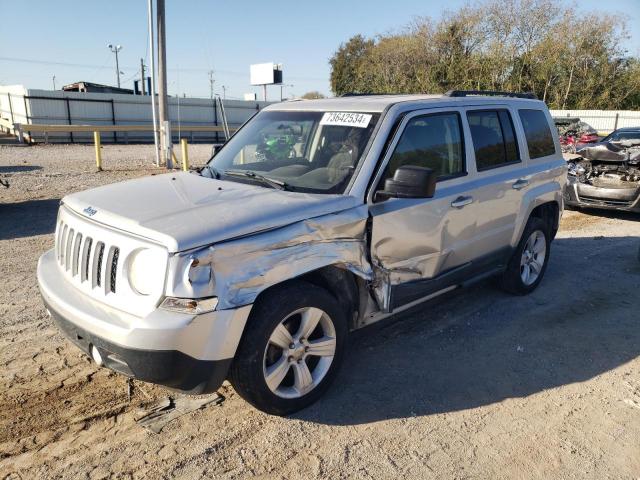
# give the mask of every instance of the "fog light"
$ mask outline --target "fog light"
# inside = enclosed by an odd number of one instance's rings
[[[92,358],[98,366],[102,366],[103,362],[102,356],[101,355],[99,351],[95,345],[92,345],[90,349],[91,356]]]

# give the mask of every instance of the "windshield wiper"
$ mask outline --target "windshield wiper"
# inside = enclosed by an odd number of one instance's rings
[[[285,190],[289,189],[289,185],[287,183],[267,177],[250,170],[225,170],[223,175],[241,177],[253,179],[259,181],[272,187],[281,190]]]

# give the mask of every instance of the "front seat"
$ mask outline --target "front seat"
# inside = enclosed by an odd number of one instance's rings
[[[360,133],[354,127],[340,148],[330,159],[327,166],[329,181],[335,183],[347,176],[350,169],[355,169],[356,163],[359,157],[359,141]]]

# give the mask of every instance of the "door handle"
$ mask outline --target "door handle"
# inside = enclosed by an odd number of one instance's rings
[[[514,184],[513,182],[512,188],[516,190],[520,190],[528,186],[529,185],[529,181],[525,179],[518,179]]]
[[[459,196],[451,203],[451,207],[455,208],[460,209],[467,205],[472,203],[473,201],[473,197],[469,196]]]

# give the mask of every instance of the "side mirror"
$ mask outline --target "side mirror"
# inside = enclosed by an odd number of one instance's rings
[[[385,180],[385,186],[384,190],[377,191],[375,195],[374,201],[382,201],[391,198],[430,198],[434,196],[437,180],[437,176],[433,170],[428,168],[410,165],[398,167],[393,178]]]
[[[226,142],[222,143],[217,143],[212,146],[211,154],[211,158],[213,158],[218,152]]]

